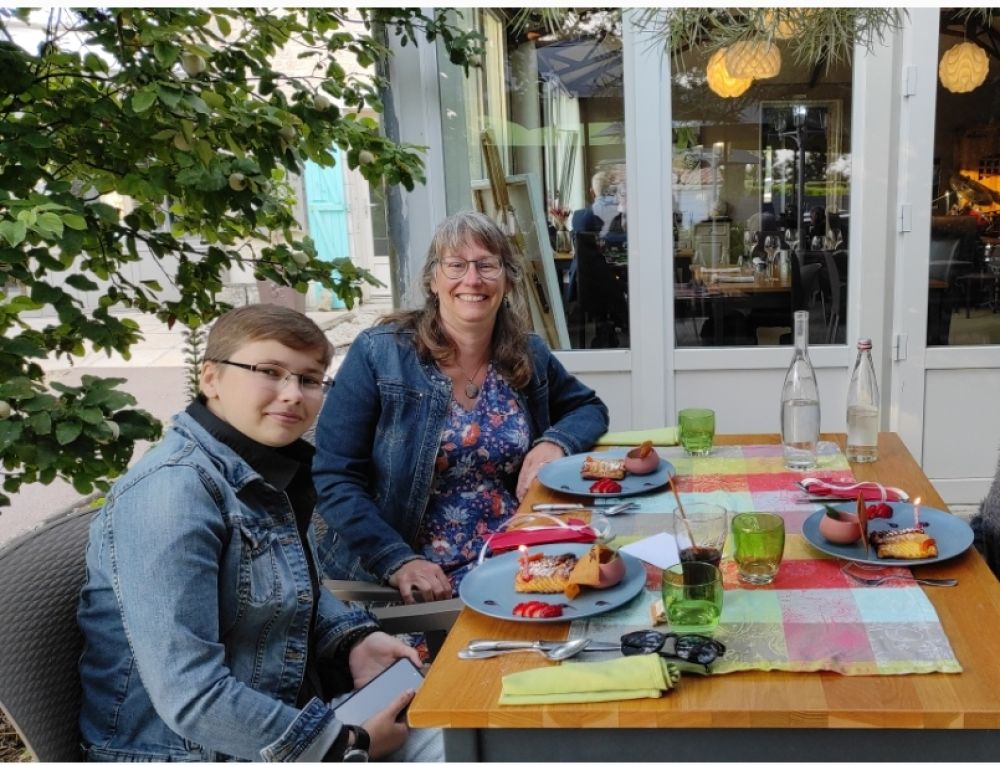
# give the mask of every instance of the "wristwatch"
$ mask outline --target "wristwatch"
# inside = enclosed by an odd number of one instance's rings
[[[370,746],[370,737],[367,731],[363,727],[354,725],[345,725],[344,728],[353,733],[354,737],[354,743],[348,745],[344,753],[343,758],[343,762],[368,762],[370,758],[369,750]]]

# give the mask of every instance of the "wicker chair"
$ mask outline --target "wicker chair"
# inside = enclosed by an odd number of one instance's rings
[[[85,575],[85,553],[93,510],[69,513],[48,521],[38,528],[0,548],[0,641],[5,655],[0,664],[0,708],[12,724],[33,757],[40,761],[74,761],[82,759],[78,723],[81,699],[78,665],[83,646],[83,638],[76,621],[79,594]]]

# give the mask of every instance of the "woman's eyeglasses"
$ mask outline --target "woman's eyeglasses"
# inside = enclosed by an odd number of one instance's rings
[[[292,378],[298,377],[300,390],[306,395],[321,396],[335,384],[331,378],[319,377],[306,373],[295,373],[279,365],[271,363],[248,364],[228,360],[216,359],[205,359],[213,362],[232,366],[247,370],[254,374],[254,380],[277,389],[284,388]]]
[[[726,648],[722,643],[706,636],[694,634],[680,635],[673,633],[663,633],[656,630],[641,630],[628,633],[621,637],[621,653],[625,656],[643,654],[657,653],[666,658],[674,658],[708,667],[712,662],[725,654]]]
[[[490,281],[496,280],[503,271],[503,263],[499,257],[489,257],[471,261],[459,258],[450,257],[440,260],[441,269],[447,278],[451,280],[458,280],[465,276],[470,266],[474,266],[482,279]]]

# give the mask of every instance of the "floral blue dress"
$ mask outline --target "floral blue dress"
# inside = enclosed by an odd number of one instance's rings
[[[490,363],[476,405],[470,412],[452,399],[436,461],[433,487],[418,539],[417,548],[427,559],[440,565],[449,578],[456,592],[461,580],[478,557],[485,539],[514,514],[518,505],[514,492],[520,467],[530,446],[530,432],[526,416],[507,382],[495,370]]]

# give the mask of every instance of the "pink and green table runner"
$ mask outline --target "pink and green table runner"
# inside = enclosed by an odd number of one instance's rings
[[[773,585],[756,587],[740,581],[728,547],[722,565],[726,592],[721,622],[714,636],[727,646],[727,654],[712,667],[715,674],[747,670],[832,671],[847,675],[878,675],[962,671],[933,607],[920,586],[911,581],[895,580],[874,588],[852,582],[841,570],[843,562],[814,549],[801,535],[803,522],[823,505],[795,502],[806,495],[793,484],[807,474],[825,479],[849,479],[853,475],[843,454],[833,442],[821,442],[818,468],[804,475],[784,469],[780,445],[715,446],[711,456],[691,458],[678,447],[657,450],[675,465],[682,503],[710,502],[724,506],[731,512],[774,511],[784,518],[786,529],[785,556]],[[651,605],[660,598],[660,570],[648,564],[646,590],[626,605],[602,615],[572,622],[569,638],[587,636],[600,640],[616,640],[622,633],[651,626]],[[616,546],[669,530],[669,515],[676,504],[670,490],[638,498],[640,511],[611,518]],[[909,573],[907,568],[883,567],[879,573]]]

